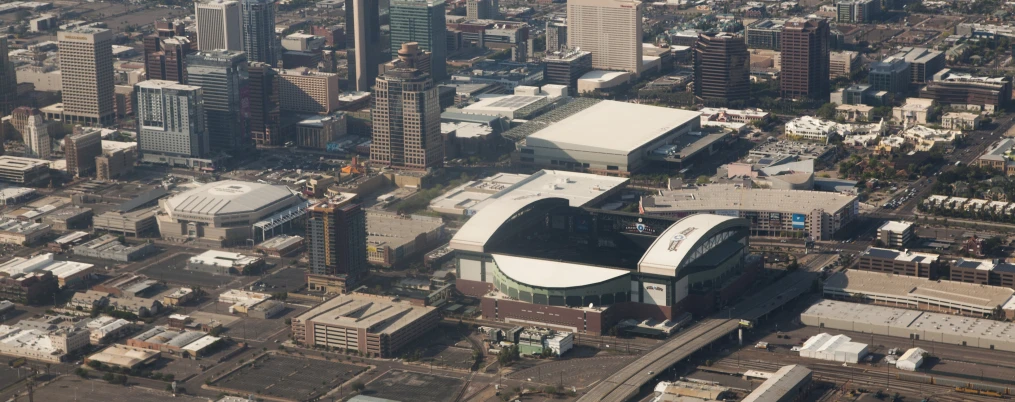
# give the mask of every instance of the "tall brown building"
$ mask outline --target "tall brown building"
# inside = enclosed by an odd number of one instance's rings
[[[808,98],[815,99],[827,99],[829,92],[829,75],[830,71],[828,38],[830,29],[826,20],[794,18],[785,23],[781,37],[781,89],[783,97],[794,99]]]
[[[374,93],[372,113],[372,124],[373,134],[370,152],[372,161],[393,167],[423,170],[442,166],[444,153],[440,124],[440,108],[438,91],[429,75],[417,68],[418,60],[410,56],[420,54],[416,42],[407,42],[398,52],[399,58],[388,63],[383,76],[377,78]]]
[[[280,122],[280,114],[278,86],[279,84],[277,72],[267,63],[253,62],[248,68],[250,99],[250,113],[251,133],[256,145],[277,146],[284,144]]]
[[[750,95],[750,56],[743,36],[723,32],[710,34],[700,34],[694,46],[694,86],[695,96],[709,104],[715,104],[726,105],[746,101]]]
[[[337,276],[345,280],[347,289],[353,288],[367,273],[366,215],[362,208],[360,199],[356,194],[342,193],[337,196],[309,208],[308,213],[306,233],[306,246],[311,273],[317,275]]]
[[[187,80],[185,59],[190,50],[190,40],[183,36],[168,38],[151,35],[144,38],[145,62],[145,71],[148,79],[155,80],[166,80],[184,84]]]
[[[94,173],[96,169],[96,158],[102,154],[101,137],[101,131],[97,129],[85,128],[79,126],[74,128],[74,132],[64,138],[64,148],[67,167],[67,172],[77,177],[83,177]]]

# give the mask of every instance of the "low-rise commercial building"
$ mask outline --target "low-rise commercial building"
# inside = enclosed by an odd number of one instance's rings
[[[834,274],[826,280],[823,291],[826,298],[869,302],[875,304],[975,317],[1003,317],[1002,308],[1011,300],[1015,290],[1003,287],[972,284],[945,280],[937,281],[922,278],[856,270],[846,270]]]
[[[915,371],[924,363],[924,355],[928,354],[928,351],[915,347],[906,351],[896,362],[896,369],[907,371]]]
[[[63,361],[66,355],[75,352],[89,344],[89,330],[78,327],[75,323],[60,317],[45,316],[37,319],[26,319],[14,325],[0,325],[0,354],[4,355],[57,363]]]
[[[929,81],[920,91],[920,97],[933,99],[942,104],[971,108],[975,110],[984,110],[991,112],[998,108],[1003,108],[1012,100],[1012,84],[1011,77],[982,77],[952,72],[947,68],[934,75],[933,81]]]
[[[939,255],[933,254],[913,252],[908,250],[902,251],[871,247],[859,255],[858,270],[924,278],[936,277],[938,273],[932,272],[932,264],[939,261]]]
[[[143,275],[139,275],[131,273],[123,273],[91,288],[94,290],[104,292],[117,297],[131,296],[138,297],[149,294],[159,282]]]
[[[47,271],[57,278],[60,288],[73,286],[89,278],[94,273],[94,265],[90,264],[71,261],[56,261],[53,253],[45,253],[30,258],[20,257],[15,257],[10,260],[0,264],[0,275],[12,278],[18,278]]]
[[[445,238],[443,219],[418,215],[411,215],[407,216],[381,212],[367,212],[366,217],[367,239],[367,260],[371,263],[388,267],[393,266],[418,253],[424,252],[445,242]]]
[[[259,257],[230,252],[214,250],[209,250],[201,254],[192,257],[188,260],[187,269],[223,275],[235,274],[242,275],[248,275],[260,271],[265,265],[264,259]]]
[[[356,351],[370,356],[387,357],[393,356],[403,347],[436,327],[440,317],[438,309],[431,307],[415,306],[410,303],[395,300],[387,297],[358,294],[338,296],[300,315],[292,320],[293,339],[300,344],[311,346],[321,346]]]
[[[877,239],[886,247],[893,247],[900,248],[906,245],[914,238],[914,226],[912,222],[898,221],[887,221],[879,227],[877,234]]]
[[[110,235],[105,235],[100,237],[79,245],[72,248],[74,254],[87,257],[105,259],[122,262],[131,262],[140,260],[149,255],[156,253],[159,249],[152,243],[144,243],[136,245],[126,245],[120,242],[116,236]]]
[[[800,400],[801,397],[805,396],[811,387],[812,374],[811,370],[802,365],[789,365],[781,368],[743,399],[742,402],[780,402]]]
[[[187,288],[177,288],[170,293],[163,296],[162,305],[172,307],[181,305],[187,303],[195,298],[196,294],[193,289]]]
[[[5,182],[28,186],[41,186],[47,184],[50,179],[50,164],[47,160],[29,158],[6,155],[0,156],[0,182]]]
[[[905,126],[909,126],[919,124],[928,124],[928,115],[932,114],[935,108],[933,99],[914,98],[906,98],[906,103],[902,106],[893,108],[893,119],[900,122]]]
[[[836,193],[796,190],[755,189],[732,185],[711,185],[697,188],[661,191],[656,195],[643,197],[642,207],[646,214],[674,217],[681,217],[697,214],[711,214],[742,217],[749,221],[752,236],[793,237],[809,237],[814,240],[828,240],[835,233],[858,216],[859,206],[855,196]]]
[[[1008,335],[1015,331],[1015,323],[999,321],[992,319],[965,317],[945,314],[831,300],[823,300],[811,306],[801,314],[800,319],[803,324],[810,326],[858,332],[952,345],[956,345],[1011,352],[1015,350],[1015,342]],[[1010,320],[1013,306],[1004,310]]]
[[[305,247],[304,242],[304,238],[300,236],[290,235],[279,235],[257,245],[254,249],[268,256],[277,257],[288,257],[293,256],[303,251]]]
[[[868,345],[862,343],[852,342],[850,337],[843,335],[837,335],[833,336],[826,333],[821,333],[808,339],[801,347],[799,352],[801,357],[847,363],[857,363],[868,354]]]
[[[100,316],[88,322],[86,325],[90,332],[90,343],[93,345],[98,345],[110,343],[131,332],[134,328],[131,322],[126,320],[107,316]]]
[[[128,211],[109,211],[93,217],[93,228],[97,230],[103,230],[115,233],[120,233],[137,237],[158,232],[158,227],[156,221],[156,216],[158,212],[158,207],[151,207]]]
[[[962,258],[952,262],[950,269],[950,274],[949,278],[953,281],[984,285],[999,286],[1010,288],[1015,288],[1015,265],[1009,263],[1002,260],[990,260],[966,258]]]
[[[51,227],[50,225],[28,221],[23,221],[12,219],[0,220],[0,243],[8,244],[27,245],[33,245],[39,242],[51,232]]]
[[[176,331],[163,326],[156,326],[156,327],[137,335],[127,340],[127,346],[152,350],[170,353],[181,353],[187,345],[207,336],[204,332],[196,331]]]
[[[271,299],[270,295],[262,293],[238,290],[229,290],[219,295],[219,302],[232,304],[229,308],[229,312],[232,314],[236,313],[243,314],[257,318],[266,318],[278,313],[284,308],[284,305]]]
[[[136,369],[142,366],[152,363],[160,358],[161,352],[142,348],[116,344],[105,349],[86,358],[84,362],[89,363],[94,361],[105,365],[130,370]]]
[[[982,114],[967,112],[947,112],[942,117],[942,127],[954,130],[974,130],[979,129],[983,119]]]
[[[962,131],[952,130],[936,129],[920,125],[912,125],[902,132],[902,136],[909,142],[915,145],[915,151],[929,151],[936,147],[942,147],[949,146],[954,140],[962,135]]]
[[[981,167],[989,167],[1000,171],[1009,176],[1015,175],[1015,161],[1013,161],[1012,151],[1015,149],[1015,139],[1007,138],[1000,141],[995,145],[977,158],[974,164]]]

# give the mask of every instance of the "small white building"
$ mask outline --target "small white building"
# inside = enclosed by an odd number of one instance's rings
[[[560,356],[572,349],[574,341],[574,334],[570,332],[555,332],[552,336],[548,336],[545,340],[545,346],[553,351],[556,355]]]
[[[906,351],[896,362],[896,366],[899,370],[912,371],[916,371],[921,366],[924,361],[924,355],[928,352],[922,349],[914,347]]]
[[[800,349],[800,357],[840,362],[851,363],[856,363],[868,354],[868,345],[860,343],[852,342],[848,336],[842,335],[837,335],[833,336],[827,333],[821,333],[808,339]]]

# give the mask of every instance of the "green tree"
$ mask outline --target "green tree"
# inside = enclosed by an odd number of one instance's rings
[[[704,185],[710,183],[712,179],[708,176],[706,175],[702,175],[697,178],[696,183],[696,184],[700,185]]]
[[[360,392],[364,390],[365,386],[362,382],[358,381],[354,381],[354,382],[350,384],[350,388],[354,391],[356,392]]]
[[[830,120],[834,119],[836,112],[836,105],[833,103],[826,103],[820,107],[816,110],[815,115],[818,117],[826,120]]]
[[[109,383],[113,383],[115,379],[115,378],[114,374],[107,372],[106,372],[102,377],[103,380],[109,382]]]

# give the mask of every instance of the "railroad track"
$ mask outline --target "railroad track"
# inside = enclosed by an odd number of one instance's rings
[[[933,396],[933,401],[953,402],[976,401],[995,401],[999,398],[994,398],[954,392],[954,387],[948,386],[903,380],[893,376],[889,382],[887,371],[872,372],[868,370],[859,371],[860,367],[855,366],[845,367],[820,363],[805,365],[812,370],[814,379],[835,384],[838,388],[850,384],[849,388],[874,390],[887,389],[888,394],[897,392],[903,395],[925,397]],[[716,366],[723,369],[740,371],[753,370],[768,372],[776,371],[785,364],[773,362],[754,360],[740,360],[739,367],[735,359],[726,358],[720,361]]]

